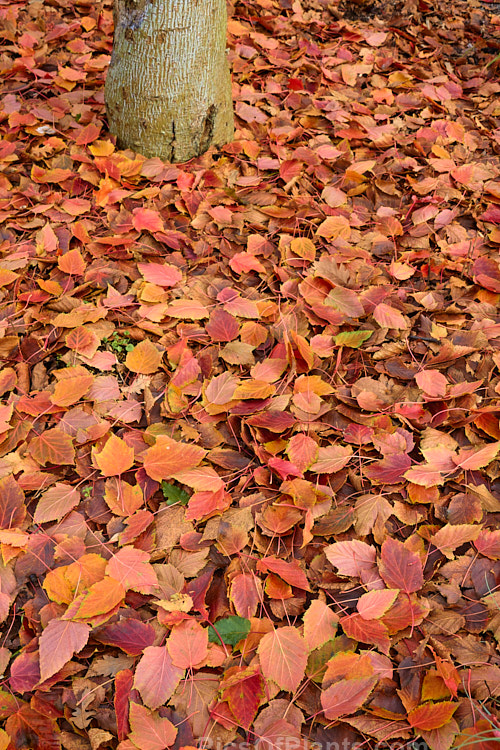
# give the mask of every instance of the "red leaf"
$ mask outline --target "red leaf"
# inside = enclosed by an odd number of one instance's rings
[[[298,433],[291,438],[288,444],[286,451],[290,461],[298,467],[301,472],[303,472],[310,468],[312,463],[317,460],[319,450],[317,442],[303,433]]]
[[[26,509],[24,500],[25,496],[23,491],[19,486],[12,474],[8,474],[0,479],[0,529],[6,529],[15,528],[21,526],[26,514]]]
[[[290,585],[306,591],[310,591],[309,583],[305,574],[296,561],[291,563],[272,557],[265,557],[257,562],[257,570],[264,572],[271,572],[277,575]]]
[[[12,690],[19,693],[24,693],[33,690],[40,680],[40,663],[38,650],[34,651],[24,652],[19,655],[12,663],[10,667],[10,674],[9,683]]]
[[[91,143],[97,139],[101,131],[101,126],[94,123],[90,123],[79,130],[75,140],[76,145],[87,145]]]
[[[234,605],[236,611],[239,616],[247,618],[255,616],[257,608],[263,597],[261,580],[253,574],[247,573],[240,573],[233,578],[231,584],[230,598]]]
[[[93,635],[99,642],[115,646],[121,649],[129,655],[136,656],[142,653],[147,647],[152,646],[155,639],[155,633],[153,628],[150,624],[131,618],[127,618],[119,621],[120,622],[110,624],[98,630]]]
[[[364,469],[364,474],[368,479],[377,484],[396,484],[405,474],[411,468],[411,458],[405,453],[393,453],[378,461],[372,463]]]
[[[261,110],[256,107],[252,106],[240,101],[235,105],[235,111],[238,117],[246,122],[250,123],[255,122],[264,123],[268,120],[268,115]]]
[[[17,712],[10,715],[5,724],[5,731],[8,737],[2,736],[3,746],[6,750],[34,748],[38,750],[55,750],[60,747],[60,731],[54,719],[42,714],[26,705],[22,705]],[[6,746],[5,741],[9,736],[12,741]]]
[[[237,320],[234,316],[222,309],[217,308],[211,313],[209,321],[205,327],[206,331],[214,342],[227,342],[232,341],[237,338],[240,326]]]
[[[144,650],[143,655],[136,668],[134,682],[134,687],[139,690],[143,701],[148,708],[155,709],[166,703],[173,693],[179,682],[184,676],[185,670],[174,665],[166,646],[150,646]]]
[[[368,677],[360,679],[343,679],[335,683],[321,693],[321,703],[325,717],[329,720],[336,720],[341,717],[355,713],[363,704],[370,694],[377,682],[377,677]]]
[[[500,560],[500,530],[490,531],[486,529],[482,529],[474,542],[474,545],[479,553],[493,560]]]
[[[349,289],[338,286],[331,290],[325,300],[324,303],[338,310],[348,317],[357,318],[364,314],[364,309],[360,299],[360,294]]]
[[[405,547],[402,542],[394,539],[386,539],[382,546],[381,555],[381,559],[379,563],[379,570],[381,576],[389,588],[397,588],[408,593],[417,591],[423,586],[423,571],[421,559],[416,553],[412,552]]]
[[[121,741],[128,735],[130,729],[128,719],[130,695],[133,682],[133,673],[129,668],[118,672],[116,675],[114,683],[115,687],[114,706],[116,717],[118,739]]]
[[[39,639],[40,661],[40,670],[41,680],[44,681],[56,673],[77,653],[86,645],[91,629],[87,624],[62,620],[53,619],[48,624]]]
[[[256,715],[260,704],[265,699],[265,684],[261,674],[256,667],[251,666],[234,673],[229,677],[224,680],[222,698],[227,701],[231,712],[241,727],[247,730],[249,729]]]

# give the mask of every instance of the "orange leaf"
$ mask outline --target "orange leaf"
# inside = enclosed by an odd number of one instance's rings
[[[191,469],[198,465],[206,454],[205,450],[193,444],[181,443],[174,440],[166,436],[160,436],[155,445],[147,449],[144,454],[144,468],[147,474],[153,479],[157,481],[170,478],[177,473]]]
[[[133,212],[133,222],[134,228],[138,231],[146,230],[152,232],[164,231],[164,227],[163,220],[157,211],[145,208],[136,208]]]
[[[314,244],[309,238],[302,237],[298,238],[294,238],[290,243],[290,247],[293,253],[306,260],[313,261],[315,258],[316,253],[316,249]]]
[[[20,275],[12,271],[4,268],[0,268],[0,287],[7,286],[18,278]]]
[[[182,273],[177,267],[170,264],[150,263],[138,263],[137,265],[138,269],[146,281],[162,287],[172,287],[182,280]]]
[[[454,550],[462,545],[475,540],[481,531],[481,526],[469,524],[447,524],[442,527],[434,534],[430,538],[431,543],[444,555],[452,560]]]
[[[53,428],[42,432],[39,436],[32,439],[29,445],[29,450],[33,458],[40,464],[44,466],[48,463],[56,465],[69,465],[74,463],[74,453],[75,453],[71,436],[65,433],[60,428]]]
[[[86,269],[86,265],[79,250],[73,249],[58,257],[58,267],[63,272],[72,275],[83,275]]]
[[[158,581],[154,570],[149,561],[151,556],[147,552],[130,546],[126,546],[121,549],[109,560],[106,573],[119,582],[124,589],[132,589],[145,594],[150,594],[154,587],[158,586]]]
[[[79,607],[75,616],[78,619],[90,619],[98,615],[104,614],[111,611],[115,606],[121,603],[125,596],[125,590],[121,583],[111,577],[107,576],[93,585],[92,585]]]
[[[314,599],[305,613],[303,618],[304,626],[304,636],[309,652],[317,648],[335,637],[339,618],[321,599]]]
[[[374,309],[373,316],[379,325],[384,328],[403,329],[407,328],[408,324],[402,314],[397,310],[384,303],[380,303]]]
[[[423,370],[415,375],[415,379],[419,387],[427,394],[432,397],[444,397],[446,394],[446,390],[448,382],[443,374],[435,370]]]
[[[327,239],[336,239],[340,237],[342,239],[348,240],[351,234],[351,228],[348,219],[343,216],[329,216],[321,223],[317,229],[316,234]]]
[[[173,745],[177,736],[178,730],[167,718],[160,717],[157,713],[153,713],[144,706],[132,702],[130,705],[129,718],[131,731],[129,735],[129,740],[138,748],[142,750],[165,750]]]
[[[100,344],[100,338],[92,331],[82,326],[79,326],[67,334],[65,341],[68,348],[89,359],[93,357],[97,350]]]
[[[408,720],[411,726],[420,730],[428,730],[437,729],[448,723],[451,719],[458,705],[448,701],[444,701],[436,703],[428,703],[418,707],[408,713]]]
[[[350,459],[353,452],[351,446],[332,445],[320,448],[318,451],[317,461],[311,467],[311,471],[319,474],[326,473],[334,473],[339,471],[346,466]]]
[[[149,339],[145,339],[135,346],[133,350],[127,353],[125,364],[128,369],[132,372],[140,374],[154,374],[158,369],[162,359],[162,352],[158,350],[156,346]]]
[[[104,476],[113,476],[120,475],[130,469],[134,462],[134,449],[126,444],[124,440],[113,434],[108,439],[104,447],[100,452],[92,451],[94,461]]]
[[[331,564],[337,568],[340,575],[359,577],[363,571],[371,570],[374,567],[376,554],[375,548],[359,540],[351,540],[347,541],[334,543],[328,546],[324,549],[324,553]]]
[[[119,478],[108,480],[106,483],[104,499],[113,514],[120,516],[130,516],[142,507],[144,502],[144,497],[140,485],[132,485]]]
[[[183,669],[194,667],[205,659],[208,653],[208,629],[202,627],[199,623],[194,620],[186,620],[174,627],[168,639],[167,644],[168,650],[174,665]]]
[[[485,445],[482,449],[476,450],[473,448],[464,448],[459,451],[458,456],[454,458],[457,468],[461,468],[463,470],[476,470],[486,466],[497,457],[497,455],[500,450],[500,441]]]
[[[307,661],[307,651],[304,639],[296,628],[289,626],[285,626],[264,635],[260,642],[258,652],[263,674],[267,680],[273,680],[281,689],[292,692],[296,690],[303,678]]]
[[[200,302],[193,299],[174,299],[168,306],[166,310],[166,314],[171,317],[190,320],[201,320],[209,317],[207,308]]]
[[[52,403],[58,406],[69,406],[78,402],[88,391],[94,380],[92,375],[84,367],[78,366],[56,371],[55,375],[58,380],[55,387],[54,392],[51,397]]]

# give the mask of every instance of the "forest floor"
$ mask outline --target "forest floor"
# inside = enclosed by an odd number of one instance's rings
[[[274,750],[381,748],[493,750],[500,739],[500,264],[500,164],[499,3],[414,0],[398,3],[313,0],[246,0],[235,4],[228,26],[237,128],[233,144],[180,166],[117,149],[106,127],[103,86],[112,44],[112,4],[88,0],[0,1],[1,34],[0,173],[0,594],[0,749],[155,750],[190,747]]]

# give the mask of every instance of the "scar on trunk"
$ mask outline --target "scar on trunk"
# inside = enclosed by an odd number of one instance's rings
[[[203,124],[202,133],[201,131],[197,152],[199,156],[206,151],[211,142],[214,130],[216,116],[219,108],[213,103],[209,108]]]
[[[149,4],[149,0],[123,0],[124,13],[119,17],[123,19],[130,37],[131,33],[139,28],[146,17],[146,9]],[[130,41],[131,41],[126,32],[125,36]]]

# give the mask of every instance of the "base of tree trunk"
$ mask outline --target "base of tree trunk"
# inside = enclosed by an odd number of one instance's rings
[[[226,0],[115,0],[114,16],[115,28],[113,52],[105,86],[105,96],[110,132],[116,136],[119,147],[131,149],[148,157],[157,156],[169,162],[183,162],[200,155],[213,145],[222,145],[232,140],[234,132],[230,74],[226,51]]]

